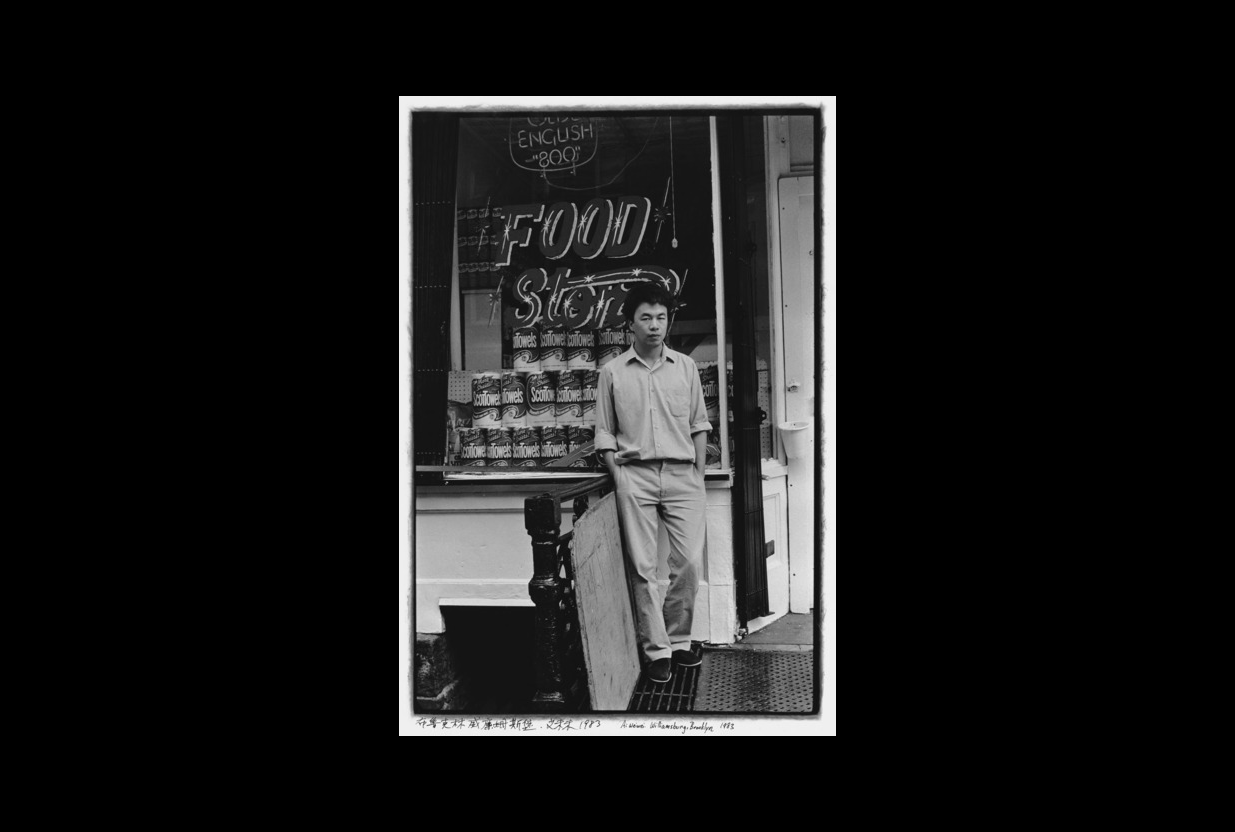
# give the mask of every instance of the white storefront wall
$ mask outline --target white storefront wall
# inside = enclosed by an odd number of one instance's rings
[[[443,633],[442,607],[483,606],[532,606],[527,587],[534,573],[531,540],[524,526],[524,500],[534,492],[449,494],[421,489],[416,498],[415,573],[416,632]],[[704,571],[698,593],[692,639],[717,643],[733,643],[737,628],[733,565],[733,537],[731,495],[729,481],[708,482],[707,524]],[[660,539],[661,569],[659,576],[663,587],[667,585],[668,541],[662,528]],[[563,506],[561,533],[573,529],[570,503]]]

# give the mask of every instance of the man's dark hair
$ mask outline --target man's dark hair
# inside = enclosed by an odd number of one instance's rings
[[[661,285],[657,283],[644,282],[636,285],[629,292],[621,307],[621,311],[627,323],[633,321],[634,315],[639,306],[643,304],[659,304],[665,306],[668,313],[672,314],[676,305],[676,300],[672,294]]]

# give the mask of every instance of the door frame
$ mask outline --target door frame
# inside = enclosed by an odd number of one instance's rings
[[[767,206],[769,272],[772,296],[770,310],[773,347],[772,387],[776,422],[805,418],[815,420],[812,437],[818,432],[818,401],[815,408],[795,407],[796,413],[788,413],[785,340],[787,328],[785,322],[786,307],[784,285],[784,258],[782,254],[782,228],[781,181],[812,176],[815,194],[815,253],[822,242],[819,235],[818,206],[819,171],[794,171],[791,164],[789,115],[770,115],[765,118],[765,202]],[[787,487],[791,495],[788,501],[788,554],[790,578],[790,612],[805,613],[814,607],[816,568],[815,533],[817,489],[814,449],[803,459],[789,460],[785,454],[779,430],[774,430],[776,456],[787,469]],[[816,290],[804,292],[810,304],[797,303],[796,312],[805,318],[803,330],[813,338],[818,324],[818,304],[814,302]],[[819,365],[816,354],[812,351],[802,368],[810,371],[810,378],[797,378],[806,394],[817,395],[815,385]],[[802,265],[812,288],[816,282],[815,258]]]
[[[810,356],[797,356],[795,361],[800,363],[796,370],[785,368],[801,386],[792,401],[786,395],[786,409],[783,418],[787,420],[809,419],[816,424],[808,431],[809,450],[802,458],[787,460],[789,493],[790,583],[790,609],[794,612],[806,612],[814,606],[816,568],[813,531],[816,503],[815,435],[817,427],[816,379],[818,368]],[[819,243],[814,204],[817,196],[818,176],[812,175],[783,176],[778,182],[778,214],[786,218],[778,245],[788,246],[781,256],[782,266],[799,275],[814,276],[815,251]],[[797,286],[787,299],[793,319],[785,331],[795,330],[793,337],[800,339],[804,333],[814,334],[816,325],[814,305],[805,301],[815,296],[814,280]],[[798,251],[801,247],[797,230],[802,227],[800,210],[802,198],[806,196],[807,179],[809,181],[811,248],[799,258]],[[798,198],[794,201],[781,198],[791,194]]]

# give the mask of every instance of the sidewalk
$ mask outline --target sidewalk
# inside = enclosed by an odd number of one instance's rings
[[[690,669],[674,668],[674,679],[664,685],[655,685],[641,675],[630,708],[631,712],[807,713],[812,709],[814,698],[814,616],[810,614],[789,614],[734,645],[701,645],[702,666]]]
[[[748,636],[737,644],[718,649],[746,649],[759,650],[812,651],[814,642],[813,635],[814,616],[810,614],[787,614],[770,625]]]

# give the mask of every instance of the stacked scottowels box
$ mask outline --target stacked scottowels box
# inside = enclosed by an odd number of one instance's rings
[[[471,395],[469,425],[452,429],[448,462],[471,467],[505,468],[546,465],[593,442],[595,431],[598,371],[594,369],[565,369],[554,371],[477,371],[467,374]],[[572,467],[592,467],[596,458],[590,455],[572,463]],[[458,373],[452,373],[452,390]]]

